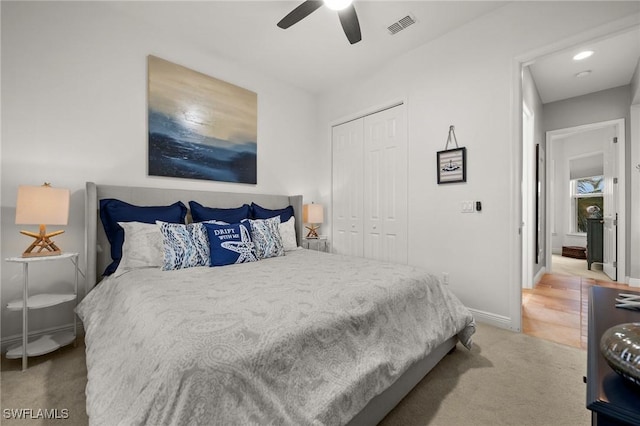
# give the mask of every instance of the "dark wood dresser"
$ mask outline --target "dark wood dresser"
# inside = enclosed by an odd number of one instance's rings
[[[595,286],[590,289],[589,300],[587,369],[587,408],[592,411],[592,425],[602,426],[640,425],[640,387],[623,378],[611,369],[600,352],[599,345],[601,337],[606,330],[615,325],[632,322],[640,322],[640,311],[619,308],[615,307],[615,299],[619,293],[638,293],[631,291]]]
[[[588,270],[591,270],[591,266],[593,262],[599,263],[603,263],[603,229],[604,219],[591,219],[591,218],[587,220],[587,256]]]

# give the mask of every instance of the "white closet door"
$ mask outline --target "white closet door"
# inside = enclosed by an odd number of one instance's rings
[[[408,263],[407,242],[407,141],[404,105],[364,117],[364,257],[398,263]]]
[[[332,134],[332,195],[333,199],[332,208],[332,245],[334,253],[363,257],[363,222],[362,218],[363,204],[363,196],[362,192],[363,182],[363,121],[360,119],[334,127]]]

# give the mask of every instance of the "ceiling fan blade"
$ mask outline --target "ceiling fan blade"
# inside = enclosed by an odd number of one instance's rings
[[[361,41],[361,32],[359,22],[354,5],[352,4],[345,9],[338,12],[341,24],[350,44],[354,44]]]
[[[286,29],[300,21],[319,8],[325,3],[321,0],[306,0],[287,15],[277,23],[277,26],[283,29]]]

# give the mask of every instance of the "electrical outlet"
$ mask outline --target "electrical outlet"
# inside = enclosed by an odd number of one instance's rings
[[[447,272],[443,272],[442,274],[442,278],[443,284],[448,285],[449,283],[449,273]]]

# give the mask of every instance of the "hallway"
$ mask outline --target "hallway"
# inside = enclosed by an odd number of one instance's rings
[[[539,283],[532,289],[522,289],[522,333],[571,346],[586,349],[587,338],[588,302],[589,288],[596,285],[618,288],[629,291],[629,286],[607,281],[559,274],[544,274]]]

